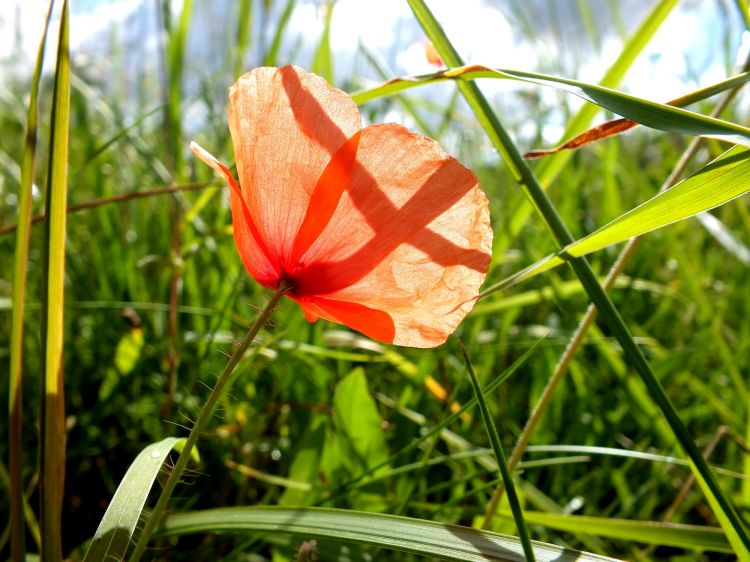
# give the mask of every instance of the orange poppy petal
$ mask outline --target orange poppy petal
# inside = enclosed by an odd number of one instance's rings
[[[262,284],[269,287],[275,288],[275,284],[279,277],[279,264],[270,255],[255,226],[241,192],[231,171],[217,159],[195,142],[191,142],[190,147],[197,156],[208,165],[223,176],[230,187],[230,201],[233,220],[233,227],[235,243],[244,265],[249,274]]]
[[[230,90],[229,121],[242,191],[253,220],[270,251],[284,263],[288,263],[295,237],[305,217],[311,195],[318,181],[337,150],[360,129],[360,117],[356,105],[345,93],[328,85],[322,78],[293,66],[280,68],[258,68],[242,76]]]
[[[393,343],[417,347],[429,347],[441,344],[454,330],[473,305],[490,263],[492,235],[489,220],[488,203],[473,174],[441,149],[438,143],[394,124],[368,126],[362,131],[357,161],[350,184],[328,225],[302,258],[307,265],[295,276],[297,295],[323,295],[329,299],[353,302],[387,313],[393,319],[395,330]]]
[[[343,193],[350,183],[354,168],[361,132],[357,132],[334,154],[317,183],[309,201],[305,216],[294,241],[293,248],[290,258],[290,264],[298,264],[300,258],[309,248],[328,224],[336,209]]]
[[[395,335],[395,328],[393,320],[388,313],[369,307],[360,303],[340,301],[321,297],[307,297],[299,298],[292,296],[301,306],[308,321],[313,321],[320,318],[346,325],[355,330],[369,337],[385,343],[392,343]]]

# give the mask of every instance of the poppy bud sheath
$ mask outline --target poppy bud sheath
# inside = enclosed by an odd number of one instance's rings
[[[478,188],[476,177],[432,140],[395,124],[379,124],[362,128],[358,108],[347,94],[328,85],[322,78],[293,66],[278,68],[258,68],[242,76],[230,90],[229,120],[240,184],[222,163],[194,143],[190,146],[201,159],[224,176],[230,186],[235,245],[248,272],[262,285],[276,290],[283,281],[291,287],[286,295],[300,304],[309,322],[320,318],[341,323],[380,341],[415,347],[431,347],[443,343],[473,306],[490,263],[492,236],[486,195]]]

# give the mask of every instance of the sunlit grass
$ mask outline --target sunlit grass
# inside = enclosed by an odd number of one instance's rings
[[[163,84],[159,61],[144,62],[137,81],[113,51],[110,86],[93,69],[72,60],[69,154],[69,204],[123,196],[127,199],[85,209],[67,216],[64,346],[67,442],[66,485],[63,516],[63,554],[80,560],[127,468],[147,445],[188,433],[234,346],[270,296],[244,273],[233,244],[227,191],[188,152],[189,140],[216,148],[225,162],[233,161],[226,125],[226,89],[248,61],[315,66],[352,92],[372,85],[356,73],[378,77],[372,53],[363,52],[353,77],[344,79],[333,71],[336,58],[323,27],[310,30],[313,58],[305,59],[286,26],[295,2],[246,2],[233,4],[227,17],[213,21],[225,39],[213,68],[202,67],[191,58],[185,42],[200,29],[203,7],[161,14],[166,36]],[[399,515],[433,522],[480,526],[498,477],[478,409],[470,411],[413,448],[409,445],[473,398],[457,338],[430,352],[384,346],[322,321],[309,325],[296,306],[284,302],[238,369],[198,446],[202,463],[186,473],[173,501],[173,512],[236,506],[323,506]],[[720,435],[708,462],[745,475],[745,480],[721,474],[719,482],[747,520],[750,507],[748,366],[750,362],[750,276],[741,256],[694,219],[646,235],[610,297],[701,451]],[[529,451],[515,476],[532,539],[627,559],[700,558],[701,543],[718,560],[728,548],[717,519],[697,484],[681,491],[691,472],[683,465],[571,451],[552,458]],[[484,386],[535,345],[515,374],[485,396],[509,454],[590,301],[570,270],[560,267],[516,287],[484,297],[458,331]],[[598,446],[682,457],[675,435],[628,364],[611,332],[592,327],[549,400],[531,438],[531,445]],[[690,138],[640,128],[627,135],[529,164],[575,239],[580,238],[653,196],[675,166]],[[361,105],[362,114],[373,123],[397,107],[451,148],[475,171],[490,199],[496,250],[486,286],[497,283],[558,248],[471,113],[453,94],[426,101],[420,88]],[[44,224],[31,227],[25,316],[22,483],[37,508],[37,430],[43,347],[40,342]],[[250,534],[158,540],[149,555],[159,557],[169,545],[169,560],[241,560],[245,554],[290,561],[305,536],[295,526],[295,539],[267,531],[248,516]],[[19,192],[13,164],[21,162],[29,82],[8,83],[15,96],[0,96],[0,198],[0,230],[20,222],[10,196]],[[0,234],[0,357],[10,354],[11,299],[16,233]],[[42,79],[33,215],[45,212],[52,80]],[[649,23],[633,29],[603,81],[614,88],[665,17],[674,3],[661,1]],[[742,244],[750,245],[750,215],[744,198],[714,211],[724,230]],[[387,552],[371,537],[347,544],[350,559],[419,560],[408,548]],[[704,526],[705,542],[690,543],[691,531],[668,527],[649,533],[623,522],[660,522],[667,514],[669,523]],[[728,146],[706,140],[687,168],[694,173]],[[611,247],[589,256],[594,274],[605,276],[619,250]],[[322,559],[341,557],[339,544],[325,535],[317,539]],[[596,110],[589,107],[564,123],[571,133],[586,127]],[[516,533],[506,505],[501,503],[493,531]],[[344,391],[369,408],[356,427]],[[174,184],[178,188],[150,198],[124,195]],[[519,98],[505,98],[494,108],[500,117],[512,113]],[[364,439],[377,445],[365,460],[352,454]],[[508,13],[534,40],[534,21]],[[737,105],[730,105],[722,118],[743,124]],[[708,116],[716,100],[712,98],[693,108]],[[279,479],[248,477],[239,465]],[[561,517],[567,514],[595,517],[585,524]],[[543,147],[541,134],[518,151]],[[164,483],[160,480],[146,505],[152,508]],[[258,21],[279,24],[258,35]],[[541,132],[546,114],[539,108],[536,129]],[[589,24],[591,47],[602,40]],[[7,465],[8,442],[0,440],[3,462]],[[143,334],[143,344],[134,344],[134,330]],[[11,552],[4,534],[2,556]]]

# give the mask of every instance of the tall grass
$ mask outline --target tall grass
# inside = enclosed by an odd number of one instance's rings
[[[13,95],[0,97],[0,198],[0,296],[0,315],[15,320],[0,323],[0,354],[14,358],[8,424],[23,422],[23,433],[0,446],[4,458],[24,459],[9,475],[15,529],[1,536],[2,555],[23,551],[20,523],[23,501],[40,499],[44,559],[81,559],[118,487],[134,486],[126,535],[119,534],[118,518],[106,519],[117,544],[90,551],[127,554],[130,533],[156,529],[144,558],[178,560],[296,560],[299,544],[315,537],[319,559],[522,559],[524,542],[540,560],[568,556],[567,547],[622,559],[743,559],[750,506],[748,368],[750,361],[750,278],[741,248],[750,245],[750,214],[742,197],[714,211],[718,224],[687,220],[647,235],[606,298],[603,278],[617,256],[617,248],[597,251],[572,272],[562,267],[484,297],[448,343],[432,352],[384,346],[327,322],[308,324],[292,303],[283,302],[238,365],[197,443],[199,458],[167,456],[196,421],[230,353],[270,295],[245,275],[233,245],[226,192],[186,149],[190,140],[215,148],[225,162],[232,161],[226,121],[226,89],[242,71],[259,64],[294,64],[316,69],[349,91],[366,91],[392,77],[394,55],[364,46],[347,60],[334,46],[337,3],[327,3],[301,29],[296,15],[316,13],[301,1],[218,3],[223,17],[209,17],[205,3],[144,3],[139,16],[164,35],[160,49],[132,63],[145,44],[127,44],[126,21],[112,28],[110,49],[97,60],[71,58],[69,114],[65,113],[65,55],[52,75],[40,79],[36,172],[21,139],[33,127],[33,79],[8,80]],[[580,238],[651,197],[676,168],[692,174],[729,147],[712,139],[677,166],[691,138],[644,128],[539,162],[522,163],[519,154],[548,143],[541,132],[562,114],[567,137],[588,127],[599,110],[589,103],[574,111],[568,97],[543,97],[541,87],[513,83],[485,105],[469,81],[420,86],[359,104],[372,123],[394,114],[441,141],[474,169],[491,202],[496,247],[487,286],[500,282],[570,241]],[[620,31],[623,39],[601,83],[618,88],[660,28],[671,30],[674,1],[657,2],[639,23],[609,2],[607,18],[597,20],[600,2],[550,3],[548,10],[570,10],[582,23],[582,49],[595,52]],[[488,447],[516,450],[509,462],[531,543],[493,533],[517,533],[510,506],[498,489],[498,458]],[[542,52],[552,43],[533,4],[500,8],[520,38]],[[714,49],[729,49],[745,26],[740,4],[727,4]],[[457,337],[469,348],[487,406],[479,412]],[[421,11],[423,27],[450,67],[461,62],[439,36]],[[607,322],[582,332],[578,325],[593,301]],[[729,122],[741,124],[742,92],[722,113]],[[534,69],[575,79],[560,52],[561,67]],[[180,462],[181,484],[156,475]],[[498,443],[481,423],[483,413],[502,429]],[[715,97],[690,106],[706,116],[715,110]],[[569,372],[549,390],[548,381],[561,361]],[[517,180],[535,192],[537,215]],[[141,470],[147,446],[160,457]],[[46,381],[46,400],[27,390]],[[142,480],[122,479],[132,462]],[[20,370],[27,382],[21,404],[17,391]],[[15,258],[29,264],[25,285]],[[157,504],[170,515],[148,519]],[[573,337],[578,350],[561,358]],[[32,181],[48,195],[32,197]],[[169,504],[156,498],[175,489]],[[54,105],[54,127],[44,117]],[[533,415],[534,433],[522,430]],[[208,62],[198,44],[210,45]],[[23,161],[22,181],[13,171]],[[70,169],[70,189],[61,181]],[[458,91],[474,96],[468,105]]]

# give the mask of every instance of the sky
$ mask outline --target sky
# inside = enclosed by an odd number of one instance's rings
[[[526,0],[522,5],[512,0],[433,0],[427,1],[466,63],[553,73],[596,83],[619,54],[624,36],[635,28],[654,3],[650,0],[595,0],[590,4],[601,8],[593,16],[601,37],[593,42],[580,20],[577,0]],[[733,1],[728,0],[682,0],[629,71],[623,88],[632,94],[664,102],[691,90],[716,82],[726,76],[728,59],[733,58],[741,42],[740,27]],[[350,73],[374,77],[371,67],[363,62],[360,45],[367,47],[396,75],[420,74],[436,70],[426,61],[423,35],[404,0],[338,0],[334,9],[330,41],[335,57],[337,82],[344,85]],[[135,66],[158,57],[151,56],[159,46],[153,0],[76,0],[71,3],[71,49],[74,61],[96,70],[110,65],[108,49],[114,31],[128,56],[123,64]],[[2,0],[10,7],[0,12],[0,60],[12,61],[12,65],[0,65],[0,72],[30,73],[37,49],[47,5],[47,0]],[[195,0],[196,17],[191,27],[191,54],[194,68],[210,68],[219,49],[213,44],[226,34],[226,26],[211,15],[231,13],[236,8],[232,0]],[[299,0],[292,16],[282,57],[294,53],[295,62],[310,61],[323,26],[325,12],[322,0]],[[547,104],[559,103],[559,94],[551,89],[492,80],[482,81],[482,89],[491,97],[525,88]],[[523,17],[529,17],[540,30],[532,42],[523,30]],[[246,56],[248,68],[258,64],[263,54],[252,50]],[[451,86],[429,89],[438,101]],[[52,66],[54,38],[48,44],[48,68]],[[550,123],[550,136],[554,136],[563,123]],[[728,34],[721,29],[729,20],[734,33]],[[178,13],[182,0],[172,0],[174,12]],[[276,0],[276,18],[285,2]],[[574,109],[581,101],[565,100]]]
[[[689,63],[695,64],[707,80],[714,80],[724,73],[721,39],[719,11],[734,12],[733,4],[725,0],[693,0],[680,3],[634,68],[632,82],[655,92],[684,83]],[[536,69],[540,48],[560,55],[560,45],[546,45],[544,40],[534,45],[520,39],[522,34],[515,33],[506,14],[512,13],[510,0],[487,1],[481,0],[431,0],[429,4],[466,61],[491,66]],[[355,52],[360,43],[379,53],[397,52],[394,70],[399,73],[417,73],[431,70],[424,57],[424,50],[418,40],[421,36],[405,0],[381,0],[375,3],[358,0],[338,0],[334,10],[331,39],[334,51],[346,61],[346,55]],[[137,12],[153,7],[153,0],[77,0],[71,3],[71,47],[74,52],[84,50],[99,37],[108,35],[112,26],[121,25]],[[0,15],[0,56],[13,52],[16,36],[21,40],[21,64],[30,65],[35,57],[48,0],[4,0],[6,7]],[[613,32],[605,0],[596,0],[602,7],[603,21],[599,22],[606,36],[599,56],[591,56],[579,66],[580,80],[596,80],[620,50],[621,38]],[[291,30],[306,38],[307,29],[321,30],[324,13],[321,1],[300,0],[292,17]],[[620,17],[626,17],[631,29],[654,2],[647,0],[620,0]],[[549,11],[540,9],[546,2],[527,0],[525,9],[536,17]],[[563,29],[561,34],[548,33],[550,40],[576,41],[575,33],[566,37]],[[226,0],[196,0],[195,5],[226,6]],[[562,0],[557,5],[576,7],[575,0]],[[557,14],[564,27],[567,9]],[[181,2],[173,0],[173,4],[177,9]],[[550,23],[539,21],[543,27]]]

